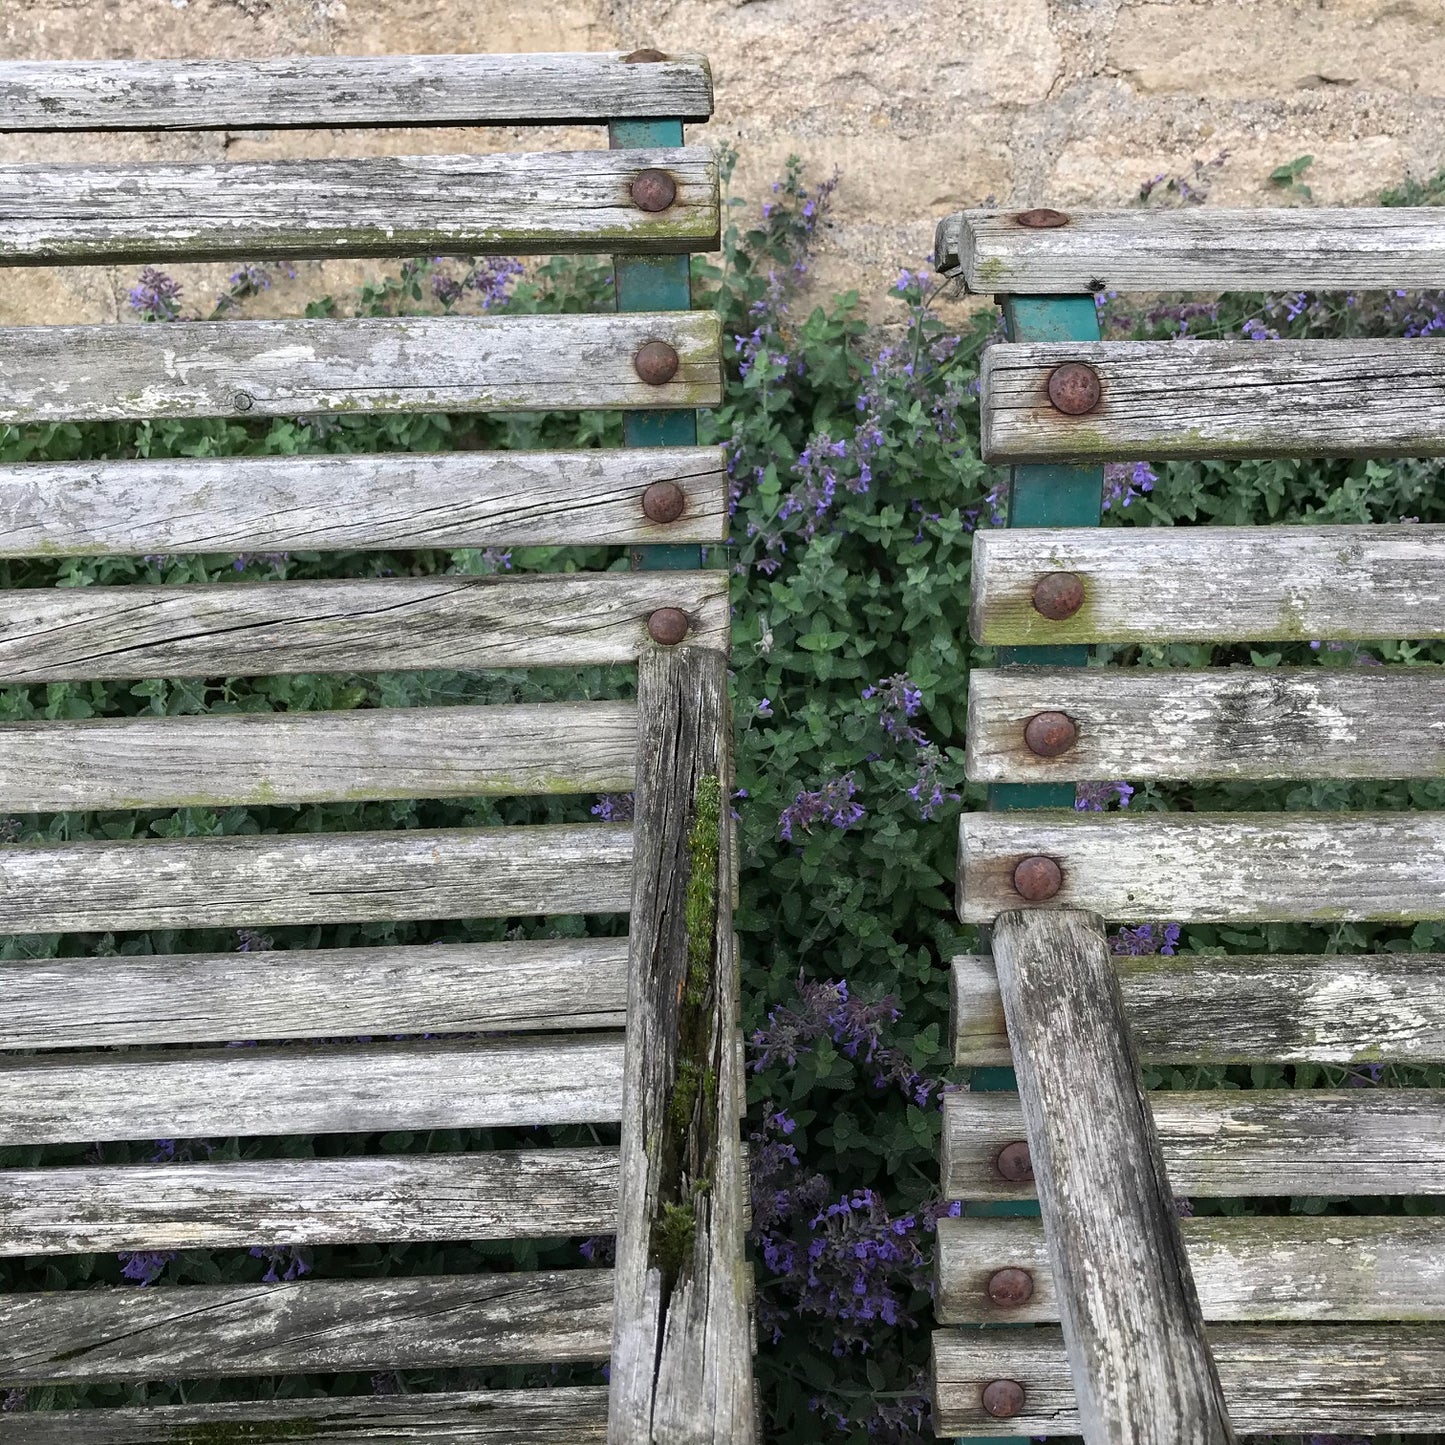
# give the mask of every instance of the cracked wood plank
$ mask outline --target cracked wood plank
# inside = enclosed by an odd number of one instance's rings
[[[1427,457],[1445,454],[1445,411],[1439,403],[1445,383],[1445,339],[1207,341],[997,344],[984,351],[981,373],[981,447],[986,462],[1097,464],[1110,460],[1285,457]],[[1103,394],[1096,408],[1082,416],[1065,415],[1050,404],[1047,388],[1051,372],[1065,363],[1085,363],[1097,373]]]
[[[721,447],[672,447],[651,449],[139,459],[23,463],[0,466],[0,556],[153,554],[513,546],[551,546],[724,541],[727,533],[727,479]],[[652,523],[642,512],[642,497],[649,486],[670,481],[684,492],[683,515],[669,524]]]
[[[712,312],[214,321],[169,325],[69,325],[0,327],[0,423],[196,417],[273,417],[322,412],[379,413],[691,408],[716,405],[721,399],[720,322]],[[675,378],[658,386],[642,382],[633,366],[637,350],[654,339],[671,344],[680,359]]]

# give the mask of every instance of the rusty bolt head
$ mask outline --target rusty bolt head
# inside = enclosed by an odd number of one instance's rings
[[[1031,753],[1042,758],[1056,758],[1069,751],[1077,740],[1077,726],[1067,714],[1056,711],[1047,711],[1036,714],[1028,719],[1024,728],[1024,741]]]
[[[1032,605],[1036,611],[1049,620],[1062,621],[1074,616],[1082,606],[1085,598],[1084,582],[1078,575],[1070,572],[1055,572],[1044,575],[1035,585],[1032,591]]]
[[[1065,415],[1080,416],[1090,413],[1099,405],[1102,393],[1100,380],[1096,371],[1086,364],[1076,362],[1064,364],[1054,369],[1048,379],[1047,388],[1049,399],[1054,408]]]
[[[656,63],[666,61],[668,58],[666,54],[655,48],[643,47],[623,56],[623,63],[635,64],[640,63]]]
[[[1016,1307],[1025,1304],[1033,1295],[1034,1283],[1032,1275],[1024,1269],[1013,1267],[1005,1267],[994,1272],[987,1282],[987,1294],[994,1304],[1006,1307]]]
[[[643,382],[651,386],[661,386],[672,380],[677,373],[680,364],[678,355],[674,348],[665,341],[653,340],[643,344],[634,357],[635,372]]]
[[[660,645],[673,646],[683,641],[689,630],[689,620],[681,609],[668,607],[655,610],[650,615],[647,622],[647,629],[651,638]]]
[[[641,211],[652,213],[664,212],[675,203],[677,193],[676,180],[666,171],[655,167],[640,171],[630,184],[630,195],[633,202]]]
[[[1070,218],[1067,214],[1053,208],[1034,208],[1017,214],[1014,218],[1018,225],[1031,229],[1052,229],[1069,225]]]
[[[1035,856],[1022,859],[1013,870],[1012,879],[1014,890],[1028,902],[1042,902],[1054,897],[1061,889],[1063,878],[1062,871],[1057,861],[1045,856]]]
[[[981,1403],[986,1413],[995,1418],[1006,1419],[1015,1417],[1022,1411],[1025,1401],[1025,1391],[1017,1381],[998,1379],[988,1383],[982,1390]]]
[[[684,491],[676,482],[668,480],[653,483],[645,491],[642,498],[642,509],[647,519],[658,524],[672,523],[682,516],[686,506],[686,497]]]
[[[1009,1182],[1017,1183],[1028,1182],[1034,1179],[1029,1148],[1027,1141],[1019,1140],[1005,1145],[994,1158],[994,1169],[999,1177]]]

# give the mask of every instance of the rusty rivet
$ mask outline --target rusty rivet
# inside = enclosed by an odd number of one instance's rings
[[[995,1305],[1012,1307],[1021,1306],[1031,1298],[1034,1288],[1033,1276],[1027,1271],[1013,1266],[996,1270],[987,1281],[987,1294]]]
[[[981,1400],[984,1411],[994,1418],[1006,1419],[1015,1417],[1022,1411],[1025,1401],[1025,1392],[1021,1384],[1012,1380],[998,1379],[990,1382],[983,1388]]]
[[[1028,902],[1042,902],[1055,896],[1062,886],[1063,876],[1059,864],[1051,858],[1044,856],[1033,856],[1021,860],[1013,871],[1012,879],[1014,890]]]
[[[675,482],[669,480],[652,483],[645,491],[642,498],[642,510],[649,521],[661,524],[672,523],[682,516],[686,505],[685,491]]]
[[[1034,208],[1017,214],[1014,219],[1018,225],[1032,229],[1052,229],[1069,225],[1070,218],[1066,213],[1050,208]]]
[[[655,48],[645,47],[636,50],[622,57],[624,63],[634,64],[641,63],[656,63],[666,61],[668,58],[666,54]]]
[[[1074,722],[1067,714],[1056,711],[1047,711],[1036,714],[1028,719],[1024,728],[1024,741],[1030,752],[1041,758],[1056,758],[1070,750],[1077,740],[1077,728]]]
[[[1055,572],[1044,575],[1035,585],[1032,592],[1032,604],[1035,610],[1049,620],[1058,621],[1066,620],[1076,614],[1083,605],[1085,592],[1082,579],[1076,574],[1069,572]]]
[[[999,1177],[1007,1181],[1016,1183],[1027,1182],[1033,1180],[1033,1173],[1029,1148],[1026,1141],[1018,1140],[1005,1145],[994,1158],[994,1168]]]
[[[636,373],[643,382],[651,386],[662,386],[674,378],[680,366],[678,354],[673,347],[664,341],[654,340],[645,343],[634,356],[634,366]]]
[[[1081,416],[1090,413],[1098,406],[1102,394],[1101,385],[1097,372],[1087,364],[1074,362],[1056,367],[1048,378],[1047,389],[1050,402],[1061,413],[1071,416]]]
[[[233,396],[233,406],[236,411],[245,412],[251,410],[254,405],[254,399],[247,391],[239,390]]]
[[[667,646],[673,646],[683,641],[689,630],[689,623],[686,614],[680,609],[668,607],[658,609],[651,613],[647,622],[647,629],[650,636],[657,643]]]
[[[667,171],[657,168],[650,168],[640,171],[630,184],[630,195],[633,202],[641,211],[652,213],[666,211],[676,201],[677,187],[675,179]]]

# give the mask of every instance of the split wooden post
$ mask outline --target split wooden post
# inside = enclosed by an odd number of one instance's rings
[[[1083,1432],[1088,1445],[1230,1445],[1234,1440],[1178,1224],[1155,1128],[1140,1078],[1101,918],[1080,910],[1005,912],[993,924],[993,952],[1019,1080],[1026,1129]]]

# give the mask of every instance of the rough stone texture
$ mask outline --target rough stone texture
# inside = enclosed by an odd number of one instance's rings
[[[547,0],[178,0],[14,0],[0,8],[0,56],[53,58],[629,48],[641,44],[705,51],[714,61],[718,117],[696,136],[735,142],[742,154],[734,191],[759,198],[791,152],[802,154],[817,177],[842,171],[834,224],[815,282],[821,288],[855,286],[875,299],[901,266],[923,265],[937,215],[991,198],[1005,204],[1125,204],[1148,176],[1184,174],[1227,151],[1223,165],[1209,167],[1214,201],[1244,205],[1278,198],[1265,179],[1272,168],[1307,152],[1316,158],[1307,178],[1320,202],[1364,202],[1407,174],[1423,178],[1445,164],[1445,99],[1436,80],[1445,64],[1445,6],[1438,0],[893,0]],[[46,139],[0,136],[0,157],[248,157],[515,147],[526,142],[509,130]],[[0,271],[0,321],[123,318],[132,272],[84,269],[64,273]],[[249,306],[247,314],[289,314],[321,287],[346,287],[377,268],[352,262],[298,267],[298,276]],[[225,271],[182,270],[192,311],[202,307]],[[598,132],[536,133],[534,143],[603,144]]]

